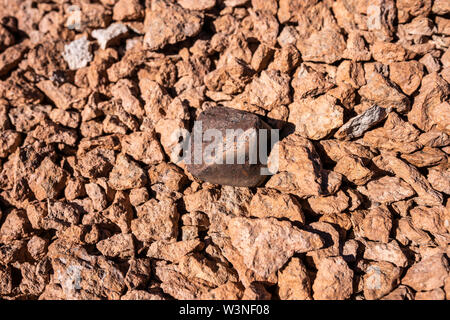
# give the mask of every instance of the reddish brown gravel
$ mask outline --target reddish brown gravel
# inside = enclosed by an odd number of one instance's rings
[[[0,0],[0,299],[295,299],[299,300],[450,299],[450,165],[450,5],[446,0],[53,0]],[[258,115],[272,127],[290,133],[279,142],[279,171],[255,188],[211,184],[198,179],[173,158],[174,142],[169,138],[175,130],[192,128],[193,122],[203,112],[218,105]]]

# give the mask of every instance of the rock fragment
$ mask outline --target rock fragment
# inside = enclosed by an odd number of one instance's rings
[[[418,96],[414,99],[414,103],[411,110],[408,114],[408,120],[419,127],[420,129],[428,131],[434,126],[440,126],[441,130],[445,130],[448,120],[446,120],[448,105],[445,101],[450,92],[450,85],[436,73],[431,73],[423,78],[421,87]]]
[[[413,265],[407,272],[401,281],[403,284],[407,285],[417,291],[427,291],[431,290],[436,289],[444,285],[444,281],[448,274],[449,266],[448,268],[448,263],[444,255],[440,254],[437,254],[430,257],[425,258]]]
[[[64,59],[68,64],[71,70],[76,70],[87,66],[93,59],[93,57],[90,51],[90,45],[88,40],[86,36],[73,41],[65,46],[63,55]]]
[[[26,51],[26,47],[20,44],[16,45],[8,48],[0,54],[0,77],[4,76],[12,70],[17,67]]]
[[[109,26],[105,29],[98,29],[93,31],[91,35],[97,40],[99,44],[101,49],[105,50],[109,46],[116,42],[122,38],[126,35],[128,31],[127,27],[123,24],[119,23],[114,23]]]
[[[39,200],[50,199],[57,198],[61,192],[64,188],[67,177],[67,173],[61,168],[54,164],[54,163],[50,158],[46,157],[41,163],[34,173],[29,177],[29,185],[35,196]]]
[[[144,11],[142,6],[138,0],[120,0],[115,3],[113,10],[113,19],[117,21],[125,21],[140,20],[143,16]]]
[[[346,46],[344,38],[340,33],[332,29],[325,29],[323,30],[314,32],[306,39],[297,43],[297,46],[302,55],[303,60],[307,61],[320,62],[331,64],[341,59]]]
[[[288,194],[284,194],[272,189],[258,189],[257,193],[253,197],[250,204],[249,212],[251,216],[262,218],[274,217],[279,219],[286,218],[292,221],[296,221],[301,223],[305,223],[305,218],[299,202],[292,196]]]
[[[191,174],[201,179],[212,183],[236,186],[256,186],[266,179],[265,175],[261,174],[262,165],[255,162],[253,165],[249,160],[244,160],[243,165],[238,162],[239,157],[244,156],[249,159],[251,151],[255,157],[252,147],[256,146],[257,137],[259,129],[269,129],[268,125],[255,115],[245,112],[223,107],[214,107],[203,112],[196,120],[202,122],[202,127],[194,128],[190,143],[191,145],[191,154],[188,160],[187,168]],[[207,143],[196,143],[196,139],[199,139],[209,129],[218,130],[222,136],[217,139],[230,139],[228,144],[226,140],[215,141],[215,144]],[[214,156],[212,164],[208,164],[206,159],[204,159],[205,150],[209,146],[222,151]],[[226,130],[240,130],[235,137],[227,137]],[[200,149],[200,159],[196,159],[195,150],[197,144]],[[227,158],[233,159],[232,164],[227,163]],[[244,151],[247,147],[249,151]]]
[[[200,31],[203,24],[203,16],[193,11],[191,12],[183,9],[179,6],[164,0],[153,1],[150,9],[147,9],[144,24],[145,31],[144,44],[151,50],[156,50],[162,48],[168,44],[174,44],[184,40],[189,37],[197,35]]]
[[[230,220],[228,227],[228,234],[234,247],[239,251],[243,258],[246,266],[260,276],[264,277],[268,277],[282,267],[295,252],[306,252],[319,249],[324,245],[319,235],[304,231],[292,226],[287,221],[278,221],[272,218],[254,220],[242,217],[237,217]]]
[[[283,270],[278,272],[278,294],[281,300],[311,300],[311,282],[307,272],[306,268],[300,259],[293,257]]]
[[[371,181],[364,187],[359,187],[357,190],[364,194],[372,201],[380,203],[390,203],[403,200],[412,196],[415,194],[414,190],[405,182],[397,177],[390,177],[386,176],[379,179]]]
[[[335,129],[343,125],[343,110],[337,103],[337,99],[329,95],[323,95],[315,99],[308,98],[289,105],[290,113],[288,121],[294,123],[296,132],[307,138],[315,140],[319,140],[327,136]]]
[[[131,228],[134,236],[140,241],[165,240],[169,240],[177,235],[178,231],[177,229],[179,214],[175,205],[172,200],[167,199],[159,201],[152,199],[137,207],[137,211],[138,217],[131,222]]]
[[[409,111],[410,107],[410,102],[408,98],[402,93],[391,83],[382,75],[376,72],[368,79],[368,80],[366,85],[360,88],[359,93],[362,97],[370,103],[374,103],[381,107],[388,108],[392,108],[401,113]]]
[[[99,251],[105,256],[113,258],[117,257],[122,258],[132,257],[134,254],[134,246],[133,239],[131,234],[118,234],[106,239],[98,242],[96,246]]]
[[[390,241],[392,242],[387,243],[373,242],[371,241],[365,242],[364,257],[365,259],[379,261],[386,261],[391,263],[399,267],[403,268],[408,265],[408,260],[398,244],[395,240]]]
[[[109,184],[113,189],[118,190],[124,190],[142,187],[147,181],[147,177],[144,170],[137,164],[133,161],[129,159],[126,155],[122,154],[118,156],[114,167],[110,173],[109,178]]]
[[[322,194],[322,168],[320,158],[311,142],[297,134],[292,134],[287,137],[278,143],[278,155],[271,153],[268,161],[269,169],[272,165],[273,161],[278,161],[278,166],[279,172],[272,176],[266,184],[266,187],[277,189],[283,192],[291,193],[301,197],[310,196],[316,196]],[[278,158],[274,158],[276,155]]]
[[[416,192],[419,196],[418,202],[429,205],[438,205],[442,203],[443,199],[441,194],[432,188],[430,184],[420,173],[414,166],[409,165],[401,160],[397,158],[390,155],[383,156],[383,158],[387,163],[389,169],[395,173],[398,177],[402,179],[410,185]]]
[[[340,139],[351,139],[361,137],[364,133],[377,124],[382,121],[387,117],[388,111],[384,108],[374,105],[361,114],[351,119],[347,122],[336,132],[335,136]]]
[[[349,298],[353,292],[353,271],[348,266],[342,257],[331,257],[322,259],[318,266],[318,271],[312,287],[314,299],[323,300],[344,300]]]
[[[363,282],[363,291],[364,297],[368,300],[374,300],[379,299],[389,293],[398,285],[400,279],[401,269],[397,267],[390,263],[386,262],[371,262],[366,268],[365,273],[362,280]]]

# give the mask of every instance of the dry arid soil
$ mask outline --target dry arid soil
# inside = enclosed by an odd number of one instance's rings
[[[61,0],[0,0],[0,299],[296,299],[301,300],[450,299],[450,169],[448,161],[450,150],[450,1],[444,0]],[[258,187],[247,188],[216,185],[196,179],[170,156],[175,145],[168,137],[178,128],[190,129],[200,112],[218,105],[258,114],[276,129],[290,125],[294,130],[279,143],[279,171]]]

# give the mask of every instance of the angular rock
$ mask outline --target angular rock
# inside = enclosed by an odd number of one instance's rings
[[[26,46],[24,46],[20,44],[7,48],[4,52],[0,53],[0,77],[2,77],[9,73],[12,70],[17,67],[24,55],[26,51]]]
[[[368,264],[364,275],[362,279],[363,283],[363,292],[365,299],[370,300],[375,300],[379,299],[384,296],[390,292],[398,285],[401,273],[401,269],[387,262],[373,262]]]
[[[391,242],[387,243],[382,243],[369,241],[364,243],[365,247],[364,252],[364,258],[369,260],[382,261],[390,262],[398,267],[405,268],[408,264],[408,260],[396,241],[392,240]]]
[[[99,257],[90,255],[81,247],[66,248],[61,244],[57,242],[51,245],[49,256],[51,257],[51,262],[54,273],[53,281],[62,288],[61,299],[99,299],[103,298],[114,299],[119,299],[125,288],[124,276],[114,262],[109,261],[102,256]]]
[[[383,243],[388,243],[392,227],[392,215],[386,206],[382,205],[384,206],[377,207],[363,213],[362,217],[358,217],[358,215],[352,216],[352,223],[360,235],[370,240],[375,241],[379,241]]]
[[[284,269],[278,272],[278,294],[281,300],[311,300],[311,281],[307,273],[306,267],[305,267],[300,259],[293,257],[289,262]]]
[[[243,257],[245,265],[261,277],[268,277],[282,267],[295,252],[306,252],[319,249],[324,245],[321,238],[316,234],[300,230],[289,223],[285,221],[281,221],[271,218],[254,220],[242,217],[236,217],[230,220],[227,231],[233,245]]]
[[[414,103],[411,110],[408,115],[408,120],[424,131],[428,131],[435,125],[439,126],[445,132],[445,128],[448,124],[448,103],[444,103],[450,92],[450,85],[437,74],[435,73],[431,73],[423,78],[421,87],[418,96],[414,99]]]
[[[308,203],[314,213],[318,214],[322,214],[326,215],[333,214],[338,214],[342,212],[349,207],[349,198],[343,191],[339,191],[334,195],[318,197],[312,197],[308,198]]]
[[[418,206],[410,210],[411,220],[413,225],[418,228],[432,233],[433,234],[444,234],[449,232],[450,226],[449,222],[450,220],[450,216],[448,211],[445,207],[441,206],[429,207],[422,206]]]
[[[57,198],[61,192],[64,188],[67,177],[67,173],[62,169],[54,164],[52,160],[47,157],[42,161],[40,165],[36,170],[29,178],[29,185],[35,196],[39,200],[50,199]]]
[[[442,192],[446,194],[450,194],[450,166],[447,164],[442,164],[444,165],[437,166],[429,169],[427,179],[435,190]]]
[[[99,147],[82,154],[78,157],[78,161],[77,165],[80,172],[84,177],[91,178],[106,177],[109,173],[113,167],[115,162],[115,158],[114,151],[107,148],[103,148]]]
[[[134,256],[134,246],[133,239],[131,234],[118,234],[106,239],[98,242],[96,246],[99,251],[105,256],[113,258],[126,258]]]
[[[289,77],[288,75],[277,70],[265,70],[261,72],[260,77],[256,78],[250,83],[246,89],[248,96],[248,103],[269,111],[281,104],[288,104],[291,100],[290,96]]]
[[[430,257],[423,259],[415,264],[409,268],[407,272],[401,281],[401,283],[406,285],[412,288],[417,291],[427,291],[431,290],[436,289],[443,286],[445,278],[448,276],[449,268],[447,260],[443,254],[437,254]]]
[[[386,176],[379,179],[371,181],[366,185],[368,186],[358,188],[358,192],[359,191],[364,194],[372,201],[380,203],[390,203],[403,200],[412,196],[415,194],[414,190],[406,183],[402,180],[396,177],[390,177]]]
[[[371,103],[377,104],[378,106],[386,108],[392,108],[401,113],[409,111],[410,107],[410,103],[408,98],[402,93],[397,90],[396,87],[380,74],[375,72],[372,76],[368,79],[367,84],[359,89],[359,93],[362,97],[362,98]]]
[[[156,199],[151,199],[140,206],[136,208],[138,217],[131,222],[131,228],[134,236],[140,241],[165,240],[169,240],[176,237],[178,230],[177,230],[179,214],[175,205],[172,200],[166,199],[158,202]]]
[[[397,62],[389,64],[390,72],[390,77],[391,81],[398,85],[406,95],[410,95],[414,93],[419,87],[421,83],[422,79],[424,75],[424,70],[423,66],[420,62],[414,61],[406,61],[402,62]]]
[[[256,156],[250,146],[256,146],[254,142],[258,140],[257,135],[260,129],[267,129],[270,127],[257,116],[249,113],[233,109],[222,107],[215,107],[207,110],[200,114],[196,121],[201,121],[202,127],[194,127],[193,133],[189,142],[192,150],[190,157],[186,160],[190,162],[187,166],[188,171],[197,178],[207,181],[211,183],[238,186],[256,186],[263,182],[267,177],[261,173],[262,164],[258,163],[256,158],[255,164],[250,163],[249,155]],[[195,141],[203,136],[206,131],[211,129],[218,130],[222,136],[218,139],[228,139],[216,141],[212,144],[203,142],[200,144]],[[208,160],[204,156],[208,146],[220,151],[212,159]],[[239,130],[236,136],[227,138],[226,129]],[[199,153],[200,159],[196,158],[195,148],[201,148]],[[243,164],[239,164],[238,159],[243,156],[245,156]],[[232,164],[228,164],[227,158],[233,159]],[[213,164],[208,164],[209,160]]]
[[[85,67],[93,60],[93,56],[90,51],[90,45],[88,40],[86,36],[73,41],[65,46],[63,55],[64,59],[68,64],[71,70],[76,70]]]
[[[295,73],[291,82],[291,84],[294,90],[294,104],[299,102],[303,99],[309,96],[317,96],[326,92],[331,89],[334,85],[330,76],[324,73],[314,69],[304,64],[302,64]]]
[[[402,155],[402,158],[411,164],[419,168],[424,167],[428,167],[436,165],[447,162],[447,157],[445,153],[436,148],[425,147],[421,150],[410,154]]]
[[[122,150],[129,155],[135,159],[149,165],[154,164],[160,162],[164,159],[164,154],[160,145],[154,133],[140,132],[134,132],[129,135],[125,136],[122,140]]]
[[[410,153],[420,148],[420,144],[417,142],[420,132],[410,123],[405,121],[399,116],[393,112],[388,115],[387,120],[382,128],[377,128],[365,133],[363,139],[363,143],[369,146],[387,150],[399,151],[403,153]]]
[[[341,59],[346,46],[344,38],[340,33],[332,29],[325,29],[323,30],[312,33],[309,38],[298,42],[297,46],[302,55],[303,60],[307,61],[322,62],[331,64]]]
[[[199,249],[203,247],[202,242],[198,239],[191,239],[193,240],[180,241],[176,242],[156,241],[151,244],[147,252],[147,256],[152,258],[165,260],[173,262],[177,262],[185,256],[194,251]]]
[[[322,170],[320,159],[312,143],[306,139],[297,134],[291,134],[277,144],[274,148],[278,148],[278,154],[272,152],[268,160],[269,169],[274,166],[274,162],[278,164],[278,168],[279,172],[272,176],[266,184],[266,187],[277,189],[283,192],[295,194],[301,197],[310,196],[316,196],[322,193]]]
[[[418,202],[422,204],[433,205],[438,205],[442,203],[443,199],[442,194],[433,189],[430,184],[420,173],[414,166],[409,165],[401,160],[393,156],[389,155],[383,156],[383,160],[386,161],[388,168],[397,176],[402,179],[410,185],[416,192],[419,196]]]
[[[159,0],[151,2],[151,8],[147,9],[144,24],[145,33],[144,42],[148,49],[153,50],[161,49],[168,44],[174,44],[196,35],[199,33],[203,24],[203,19],[202,15],[193,11],[188,11],[183,9],[179,6],[164,0]]]
[[[144,11],[142,6],[138,0],[120,0],[115,3],[113,10],[113,19],[117,21],[140,20],[143,16],[143,11]]]
[[[280,219],[284,218],[301,223],[305,223],[305,218],[300,203],[292,196],[288,194],[284,194],[272,189],[262,189],[261,187],[253,197],[250,204],[249,212],[252,217],[265,218],[272,217]]]
[[[0,158],[5,158],[9,156],[9,154],[13,153],[21,143],[22,141],[21,135],[19,133],[12,130],[4,130],[0,131]]]
[[[288,121],[293,123],[295,126],[295,131],[299,133],[300,135],[310,139],[317,140],[324,138],[328,135],[335,129],[339,127],[343,124],[343,109],[337,105],[337,99],[329,95],[322,95],[316,99],[308,98],[289,105],[290,113]]]
[[[123,24],[119,23],[115,23],[110,25],[105,29],[101,29],[93,30],[91,34],[93,38],[95,38],[99,44],[101,49],[105,50],[109,46],[113,45],[114,43],[118,41],[126,35],[129,29]]]
[[[151,275],[151,263],[150,259],[142,258],[131,258],[129,261],[130,266],[126,275],[125,280],[128,288],[137,288],[144,287],[148,281]]]
[[[380,122],[384,120],[387,116],[389,111],[384,108],[375,105],[373,106],[357,116],[352,118],[347,122],[336,132],[335,137],[339,139],[351,139],[360,137],[367,131]]]
[[[23,210],[14,209],[9,213],[7,214],[5,219],[0,229],[0,239],[3,243],[11,241],[20,239],[27,235],[31,231],[30,228],[31,226],[25,213]]]
[[[147,177],[144,170],[136,163],[128,158],[126,155],[120,154],[118,156],[114,167],[111,171],[109,175],[109,180],[108,182],[111,187],[116,190],[124,190],[138,188],[144,186],[147,181]]]
[[[346,177],[347,180],[357,185],[364,185],[373,177],[374,173],[369,169],[368,169],[366,165],[362,159],[354,156],[344,156],[338,161],[334,169],[334,171],[339,173]]]

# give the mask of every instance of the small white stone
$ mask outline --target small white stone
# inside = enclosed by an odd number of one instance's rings
[[[92,61],[93,57],[90,51],[90,46],[86,36],[81,38],[73,41],[65,46],[63,56],[64,60],[68,63],[70,70],[76,70],[85,67]]]

